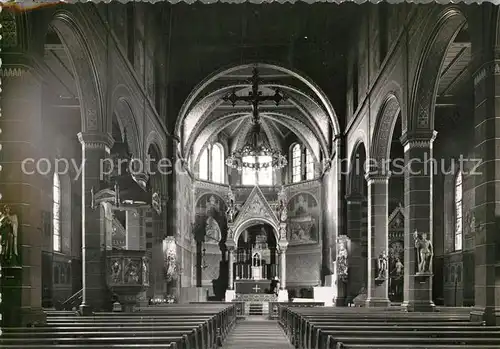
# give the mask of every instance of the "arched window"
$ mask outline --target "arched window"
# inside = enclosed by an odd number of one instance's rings
[[[61,185],[59,175],[56,173],[54,173],[53,180],[53,240],[53,250],[61,253]]]
[[[209,178],[209,168],[208,163],[209,159],[208,152],[208,146],[203,152],[200,157],[199,166],[199,178],[202,180],[208,180]]]
[[[256,175],[255,170],[244,167],[243,166],[242,175],[242,185],[249,186],[257,185],[256,184],[257,179]],[[243,157],[243,162],[250,163],[255,163],[255,157],[251,156],[246,156],[248,157]]]
[[[292,148],[292,183],[296,183],[301,181],[302,173],[302,168],[301,147],[299,144],[295,144]]]
[[[268,168],[263,168],[257,172],[257,180],[259,185],[264,186],[271,186],[273,183],[273,171],[272,167],[266,167]],[[258,162],[261,163],[269,163],[273,160],[271,156],[259,156],[258,158]]]
[[[454,242],[454,248],[456,252],[462,250],[462,203],[463,193],[462,178],[462,174],[460,170],[456,175],[454,192],[455,196],[455,219]]]
[[[219,143],[215,143],[212,148],[211,159],[212,181],[218,183],[223,183],[224,173],[224,162],[223,160],[224,154],[222,145]]]
[[[306,180],[310,180],[314,179],[314,159],[309,149],[306,149],[305,157],[306,161]]]

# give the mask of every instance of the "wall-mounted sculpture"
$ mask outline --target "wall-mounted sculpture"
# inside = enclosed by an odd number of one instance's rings
[[[288,214],[287,203],[288,205],[286,192],[283,186],[278,194],[278,215],[277,215],[280,222],[286,222],[288,218]]]
[[[204,194],[198,201],[196,206],[195,233],[197,241],[203,241],[209,244],[219,244],[223,238],[223,233],[226,228],[229,209],[223,199],[217,195],[213,194]]]
[[[20,263],[19,259],[18,250],[18,218],[16,214],[12,214],[9,205],[4,205],[0,212],[0,225],[1,247],[0,256],[3,266],[16,266]]]
[[[420,234],[415,229],[414,236],[415,247],[417,250],[418,263],[417,268],[417,275],[428,275],[432,274],[432,269],[433,249],[432,242],[427,238],[427,233],[424,232]]]
[[[342,235],[337,238],[337,257],[336,261],[337,267],[337,274],[340,279],[345,281],[348,276],[348,249],[350,241],[346,235]]]
[[[177,250],[177,246],[175,241],[175,237],[169,236],[163,240],[162,247],[164,259],[164,264],[165,278],[168,283],[176,278],[177,270],[176,271],[177,265],[176,254]]]
[[[226,213],[226,218],[228,223],[233,223],[236,216],[238,212],[238,210],[235,199],[235,196],[230,187],[229,189],[228,196],[227,208]]]
[[[383,283],[387,278],[388,272],[388,257],[386,252],[384,249],[379,255],[377,259],[377,267],[376,276],[375,280],[379,283]]]

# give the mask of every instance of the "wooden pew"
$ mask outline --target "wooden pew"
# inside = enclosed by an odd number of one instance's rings
[[[234,324],[235,314],[235,304],[221,304],[216,306],[202,305],[194,308],[188,305],[180,305],[156,306],[131,313],[96,313],[91,316],[77,316],[73,314],[52,312],[48,318],[48,326],[32,328],[12,328],[5,331],[0,343],[0,348],[28,348],[32,347],[43,348],[111,348],[115,347],[128,348],[207,349],[212,349],[216,344],[216,340],[223,340],[224,333]]]
[[[279,319],[279,307],[281,306],[294,307],[322,307],[324,306],[324,302],[269,302],[270,316],[269,314],[270,319],[276,320]]]
[[[462,312],[458,314],[447,312],[443,314],[437,313],[408,313],[382,309],[370,308],[359,311],[352,308],[295,308],[283,305],[280,309],[280,321],[285,329],[287,335],[296,347],[303,348],[331,349],[336,348],[361,348],[360,345],[368,345],[363,348],[388,348],[388,344],[395,348],[422,347],[437,343],[442,347],[456,347],[464,343],[470,346],[480,348],[500,347],[500,328],[484,327],[481,322],[471,323],[466,313]]]

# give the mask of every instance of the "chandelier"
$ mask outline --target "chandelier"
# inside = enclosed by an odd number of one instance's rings
[[[245,144],[242,148],[237,149],[228,156],[225,162],[227,166],[235,169],[241,172],[244,168],[257,171],[269,168],[276,170],[281,169],[287,165],[287,161],[286,157],[282,155],[280,149],[273,149],[267,141],[267,138],[261,128],[261,121],[258,106],[261,102],[270,100],[275,102],[277,106],[285,98],[277,88],[274,95],[263,95],[259,90],[259,80],[257,68],[253,68],[252,91],[246,96],[237,96],[234,91],[222,100],[231,102],[234,107],[237,101],[243,101],[251,104],[252,108],[252,128]]]

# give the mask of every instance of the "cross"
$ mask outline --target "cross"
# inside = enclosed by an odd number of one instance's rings
[[[270,96],[269,95],[263,96],[261,91],[259,91],[259,81],[260,81],[257,68],[254,66],[252,77],[250,81],[252,84],[252,89],[250,93],[246,96],[237,96],[234,90],[231,94],[222,98],[225,101],[230,101],[234,107],[237,101],[242,101],[247,102],[251,104],[252,108],[252,113],[254,122],[258,122],[258,109],[259,103],[269,100],[274,101],[277,105],[285,98],[281,92],[277,88],[274,95]]]
[[[255,292],[256,293],[261,289],[257,286],[259,285],[255,285],[255,287],[253,289]]]

